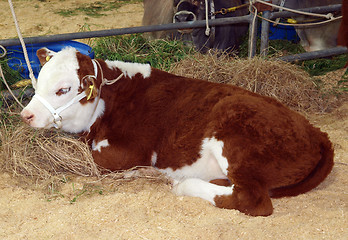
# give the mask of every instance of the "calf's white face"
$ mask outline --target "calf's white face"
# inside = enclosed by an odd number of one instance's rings
[[[51,58],[42,68],[39,74],[35,91],[35,95],[38,95],[45,100],[55,109],[64,106],[79,94],[78,90],[82,87],[78,75],[79,66],[76,54],[76,50],[72,48],[68,48],[56,53],[48,52],[51,54]],[[75,133],[83,131],[88,131],[95,108],[95,101],[83,105],[79,102],[73,104],[59,114],[61,118],[61,126],[62,130]],[[32,127],[39,128],[50,128],[54,126],[54,118],[52,114],[44,104],[38,98],[34,97],[26,107],[25,107],[21,113],[23,120]],[[103,111],[104,102],[100,100],[97,110]]]

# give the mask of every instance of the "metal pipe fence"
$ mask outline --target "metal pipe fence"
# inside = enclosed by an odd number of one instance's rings
[[[311,52],[281,57],[279,59],[290,62],[307,60],[338,55],[343,54],[348,52],[346,47],[334,47],[336,48],[327,49]],[[266,56],[268,51],[269,41],[269,21],[262,19],[261,38],[261,44],[260,51],[261,55]],[[327,13],[339,11],[341,10],[341,4],[336,4],[334,5],[324,6],[301,9],[299,10],[310,13]],[[277,12],[273,12],[265,11],[263,14],[263,18],[270,20],[280,18],[288,18],[300,15],[298,13],[294,13],[287,11]]]
[[[174,23],[158,25],[144,26],[125,28],[104,30],[62,34],[24,38],[24,42],[27,44],[32,44],[39,43],[81,39],[103,37],[129,34],[150,32],[194,28],[203,28],[206,24],[206,20],[202,20],[198,21],[181,23]],[[251,57],[255,56],[256,52],[256,47],[257,21],[253,22],[254,16],[252,12],[251,14],[239,17],[222,18],[209,20],[209,26],[217,26],[244,23],[249,23],[249,29],[248,56]],[[281,59],[285,61],[295,61],[292,59],[300,60],[317,58],[323,56],[329,56],[346,53],[348,48],[343,47],[339,47],[332,50],[326,50],[324,55],[313,52],[301,54],[298,54],[294,57],[282,57]],[[268,40],[269,30],[269,24],[266,20],[262,20],[261,39],[261,47],[260,51],[263,55],[267,52],[269,39]],[[341,4],[336,4],[334,5],[301,9],[297,10],[315,13],[327,13],[341,10]],[[274,19],[282,17],[291,17],[299,14],[286,11],[278,12],[266,12],[263,13],[263,17],[269,19]],[[0,41],[0,45],[7,46],[19,45],[20,43],[19,39],[4,39]]]
[[[161,31],[183,29],[198,28],[202,28],[206,26],[206,20],[200,20],[198,21],[175,23],[164,24],[158,25],[144,26],[125,28],[114,29],[94,31],[84,32],[70,33],[53,35],[34,37],[30,37],[24,38],[24,42],[27,44],[50,42],[69,40],[80,39],[92,38],[112,36],[128,34],[140,33]],[[209,25],[211,26],[236,24],[239,23],[250,23],[250,15],[240,17],[236,17],[224,18],[209,20]],[[5,39],[0,41],[0,45],[6,46],[20,45],[19,39]]]

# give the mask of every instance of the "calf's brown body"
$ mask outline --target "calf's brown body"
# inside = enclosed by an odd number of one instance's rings
[[[313,189],[325,179],[333,167],[333,150],[327,134],[314,127],[301,115],[289,109],[274,99],[256,94],[231,85],[220,84],[177,76],[144,65],[94,60],[77,52],[73,49],[67,49],[53,56],[51,62],[44,66],[39,76],[37,85],[38,95],[22,112],[23,119],[29,124],[35,127],[51,126],[49,111],[42,110],[43,104],[38,99],[45,98],[57,106],[61,99],[68,103],[70,98],[84,97],[62,113],[61,121],[62,129],[73,132],[86,131],[81,133],[90,144],[95,162],[101,166],[111,170],[120,170],[138,166],[153,166],[172,177],[176,181],[173,190],[178,194],[197,196],[207,200],[219,207],[235,209],[253,216],[266,216],[271,214],[273,209],[270,197],[294,196]],[[43,63],[49,51],[45,49],[37,54]],[[118,79],[114,84],[101,86],[106,80]],[[86,121],[81,121],[80,114],[86,117]],[[72,114],[69,110],[74,109],[78,114]],[[65,69],[69,69],[70,74],[65,73]],[[95,118],[89,117],[90,112]],[[69,59],[69,64],[64,63]],[[44,85],[46,80],[49,84]]]
[[[126,169],[138,165],[150,165],[153,152],[157,153],[156,167],[160,169],[170,168],[174,170],[193,164],[200,156],[200,149],[203,139],[214,137],[224,142],[223,154],[228,160],[228,179],[235,187],[232,195],[215,197],[216,205],[223,208],[234,208],[251,215],[270,215],[273,210],[270,197],[294,196],[312,189],[325,179],[332,169],[333,163],[333,150],[327,134],[314,127],[301,115],[289,109],[274,99],[256,94],[234,86],[213,83],[177,76],[152,68],[150,78],[145,78],[139,73],[132,78],[124,77],[115,84],[102,89],[101,99],[105,100],[105,114],[94,123],[86,137],[90,142],[108,139],[110,146],[99,151],[93,151],[94,160],[102,166],[112,170]],[[120,69],[111,69],[100,59],[105,78],[112,79],[121,74]],[[96,85],[100,84],[100,78]]]

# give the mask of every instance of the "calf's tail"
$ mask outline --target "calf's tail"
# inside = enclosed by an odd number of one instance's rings
[[[278,198],[288,196],[295,196],[306,192],[318,186],[328,175],[331,171],[333,167],[334,163],[333,159],[334,155],[334,151],[331,143],[328,138],[326,134],[321,134],[322,140],[320,145],[321,153],[321,158],[311,173],[305,178],[301,181],[295,184],[287,186],[277,188],[269,190],[269,196],[273,198]]]

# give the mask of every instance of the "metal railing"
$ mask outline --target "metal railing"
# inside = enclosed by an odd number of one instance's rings
[[[332,56],[337,55],[343,54],[348,52],[346,47],[335,47],[332,48],[316,51],[280,57],[281,60],[290,62],[307,60]],[[262,20],[261,37],[261,42],[260,51],[263,56],[267,55],[269,39],[269,25],[270,23],[266,20]],[[324,6],[300,9],[302,11],[312,13],[327,13],[339,11],[341,10],[341,4],[336,4],[334,5]],[[270,20],[280,18],[288,18],[296,16],[299,16],[299,14],[286,11],[278,12],[274,12],[265,11],[263,14],[263,18],[270,19]]]
[[[144,26],[125,28],[83,32],[61,34],[35,37],[29,37],[23,39],[26,44],[30,44],[71,40],[102,37],[149,32],[195,28],[203,28],[206,24],[205,20],[198,21],[179,23],[174,23],[158,25]],[[249,23],[249,33],[248,56],[251,57],[255,56],[256,52],[256,48],[257,20],[253,23],[254,16],[252,12],[248,15],[237,17],[222,18],[209,20],[209,26],[217,26],[244,23]],[[346,47],[338,47],[336,48],[290,56],[279,58],[285,61],[304,60],[341,54],[348,52]],[[298,10],[315,13],[327,13],[341,10],[341,4],[336,4],[336,5],[308,8]],[[268,47],[269,23],[262,19],[261,46],[260,52],[265,53]],[[281,17],[291,17],[299,14],[287,12],[289,11],[275,12],[266,12],[263,13],[263,17],[270,19],[275,19]],[[20,43],[19,39],[4,39],[0,41],[0,45],[7,46],[19,45]]]

